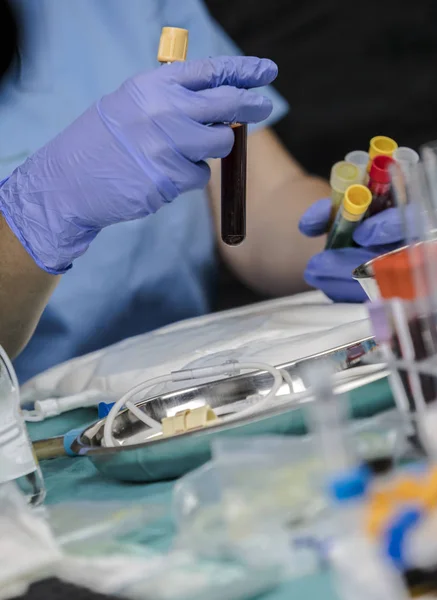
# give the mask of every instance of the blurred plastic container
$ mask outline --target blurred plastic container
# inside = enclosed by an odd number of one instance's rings
[[[261,436],[249,438],[218,440],[213,444],[213,458],[218,470],[226,521],[230,535],[240,537],[260,527],[260,519],[262,515],[262,527],[273,521],[277,523],[299,524],[313,518],[324,507],[322,484],[321,480],[323,464],[320,458],[314,452],[314,448],[310,437]]]
[[[113,502],[80,502],[64,503],[39,509],[46,519],[57,541],[67,553],[92,554],[96,552],[107,551],[121,540],[133,532],[138,532],[157,519],[163,514],[163,509],[156,505],[140,504],[129,504]]]
[[[265,564],[280,567],[284,577],[301,576],[318,570],[321,559],[321,540],[325,535],[321,522],[329,509],[323,489],[323,462],[314,451],[313,440],[308,436],[300,437],[263,436],[251,438],[220,441],[213,445],[213,455],[222,492],[222,507],[229,543],[235,555],[242,558],[252,565]]]
[[[223,512],[221,491],[216,465],[211,461],[184,476],[176,482],[173,493],[172,511],[178,534],[176,541],[176,547],[187,548],[199,555],[210,557],[225,556],[229,549],[229,544]]]
[[[315,486],[319,489],[321,481],[318,477],[322,463],[312,459],[311,439],[265,436],[254,438],[228,439],[215,445],[213,449],[214,460],[181,479],[175,486],[173,507],[178,533],[176,547],[190,550],[201,556],[232,560],[257,570],[278,570],[279,576],[287,577],[312,572],[318,567],[318,553],[306,544],[309,537],[308,526],[313,527],[314,520],[325,504],[322,493],[314,494]]]
[[[395,466],[399,466],[404,460],[410,450],[408,438],[411,432],[411,424],[397,410],[393,410],[374,417],[357,421],[353,425],[351,429],[354,437],[354,441],[358,457],[363,460],[370,460],[384,456],[391,456]]]
[[[149,597],[158,600],[247,600],[260,596],[276,587],[280,582],[280,576],[277,569],[266,566],[260,566],[256,568],[238,561],[200,561],[189,554],[176,552],[167,556],[165,562],[165,568],[150,575],[131,582],[120,589],[116,590],[116,594],[134,600],[142,600]]]
[[[259,436],[218,440],[213,445],[213,460],[202,467],[181,478],[174,487],[173,510],[178,533],[176,547],[206,557],[238,559],[253,567],[260,566],[280,569],[283,577],[301,576],[313,572],[326,564],[327,544],[336,534],[336,524],[330,499],[326,495],[326,463],[316,436]],[[355,422],[348,426],[347,433],[355,462],[380,456],[395,456],[395,463],[399,462],[407,446],[402,420],[395,410],[379,416]]]

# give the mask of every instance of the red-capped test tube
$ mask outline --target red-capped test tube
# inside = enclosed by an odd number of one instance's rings
[[[374,215],[390,207],[394,206],[394,198],[392,190],[390,168],[395,162],[391,157],[380,155],[374,158],[371,165],[369,175],[369,180],[367,185],[372,194],[372,201],[368,210],[368,216]]]

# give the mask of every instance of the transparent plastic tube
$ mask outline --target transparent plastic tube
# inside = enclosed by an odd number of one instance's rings
[[[314,435],[316,446],[316,451],[319,452],[324,463],[327,474],[334,474],[345,470],[353,466],[355,462],[354,454],[351,450],[350,439],[346,436],[347,416],[344,402],[334,393],[333,384],[334,367],[329,361],[325,360],[302,369],[302,376],[307,383],[313,395],[313,401],[308,404],[308,410],[310,418],[310,428]]]
[[[372,325],[372,330],[382,355],[387,364],[390,369],[390,383],[397,406],[400,411],[404,413],[409,412],[410,408],[410,401],[411,393],[406,372],[397,370],[395,364],[396,360],[400,356],[394,352],[399,352],[399,342],[394,340],[395,334],[391,316],[391,311],[387,302],[383,300],[378,300],[367,303],[369,315]]]
[[[437,141],[434,141],[422,146],[420,150],[428,191],[429,197],[429,202],[432,208],[430,211],[430,218],[434,231],[434,238],[437,228]]]
[[[135,386],[114,404],[106,418],[104,428],[104,443],[107,448],[115,445],[113,433],[114,422],[120,410],[125,406],[141,421],[148,425],[151,434],[161,433],[163,424],[153,419],[139,408],[135,406],[134,397],[155,385],[162,383],[193,380],[204,377],[227,376],[238,374],[243,370],[266,371],[272,375],[273,381],[270,391],[256,402],[255,406],[251,404],[247,407],[243,407],[237,414],[231,414],[226,417],[227,420],[249,416],[261,409],[267,408],[283,384],[283,380],[280,370],[266,363],[258,362],[232,362],[232,363],[209,367],[203,367],[192,369],[186,369],[173,372],[167,375],[160,376],[139,384]]]

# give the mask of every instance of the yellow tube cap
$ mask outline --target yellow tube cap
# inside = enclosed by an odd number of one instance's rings
[[[330,184],[333,189],[341,193],[342,192],[344,193],[349,186],[356,183],[360,183],[362,179],[362,174],[359,168],[355,165],[346,161],[341,161],[334,164],[331,170],[330,180]]]
[[[369,153],[370,160],[369,163],[377,156],[380,155],[392,157],[394,151],[398,148],[398,144],[392,139],[388,137],[384,136],[375,136],[370,140]]]
[[[157,57],[159,62],[164,63],[179,61],[185,61],[186,59],[188,47],[188,30],[180,28],[170,27],[163,27],[161,34]]]
[[[343,208],[349,213],[356,216],[361,216],[366,212],[372,200],[372,195],[369,189],[363,185],[357,184],[348,187],[345,193],[343,201]]]

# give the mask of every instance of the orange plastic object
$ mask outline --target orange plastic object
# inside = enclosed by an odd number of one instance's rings
[[[419,297],[423,297],[429,294],[429,288],[426,277],[426,261],[431,253],[432,258],[437,257],[437,246],[431,243],[426,250],[427,255],[425,255],[425,249],[423,244],[418,244],[412,247],[403,249],[393,253],[384,255],[376,259],[373,264],[374,275],[378,285],[382,298],[386,299],[397,298],[405,300],[413,300]]]

